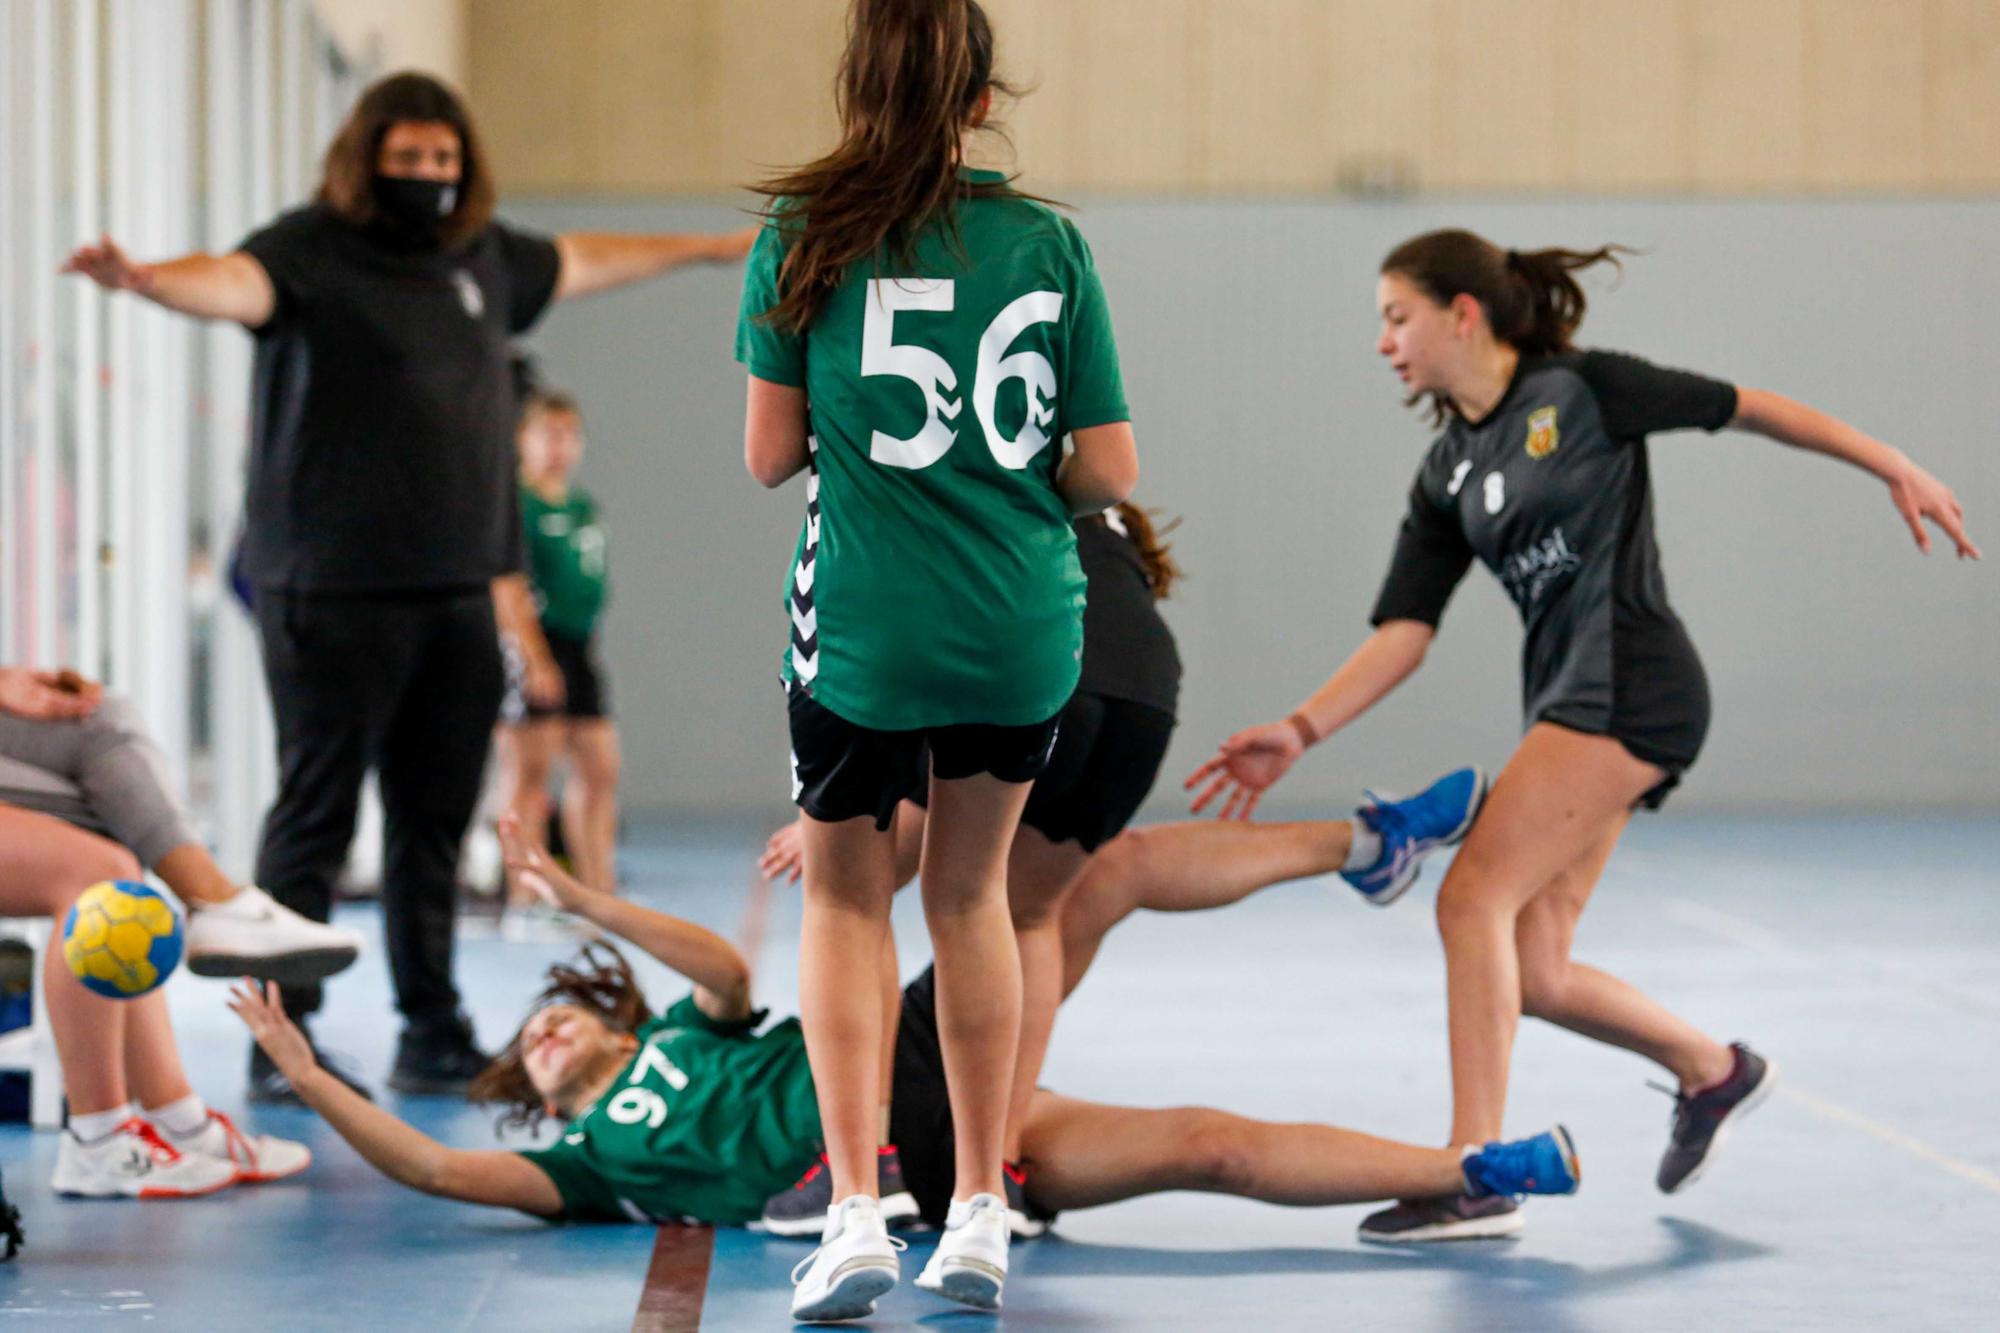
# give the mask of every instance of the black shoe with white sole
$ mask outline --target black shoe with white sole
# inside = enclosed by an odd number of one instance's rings
[[[1461,1195],[1430,1199],[1404,1201],[1365,1217],[1358,1231],[1359,1240],[1379,1244],[1407,1244],[1505,1238],[1519,1235],[1525,1224],[1520,1204],[1508,1195],[1469,1196]]]
[[[1672,1091],[1676,1101],[1669,1144],[1659,1166],[1656,1182],[1662,1193],[1673,1193],[1698,1179],[1720,1145],[1727,1128],[1763,1102],[1775,1084],[1778,1067],[1740,1042],[1731,1044],[1734,1061],[1730,1074],[1720,1083],[1693,1095]]]

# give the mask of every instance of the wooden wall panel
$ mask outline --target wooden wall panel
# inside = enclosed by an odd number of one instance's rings
[[[1000,41],[1000,69],[1031,92],[1001,113],[1019,155],[991,140],[981,158],[1021,169],[1030,186],[1060,192],[1182,193],[1434,189],[1566,192],[1823,193],[2000,189],[2000,0],[985,0]],[[825,149],[835,132],[831,86],[845,26],[843,0],[468,0],[469,83],[505,182],[512,190],[647,193],[725,191]]]
[[[1677,188],[1692,180],[1691,70],[1692,22],[1687,5],[1649,0],[1565,0],[1558,27],[1572,50],[1566,100],[1557,110],[1566,157],[1565,183],[1582,191]]]
[[[1813,0],[1806,8],[1805,64],[1807,95],[1807,184],[1830,188],[1913,187],[1923,182],[1924,84],[1924,6],[1917,0]]]
[[[1807,180],[1805,0],[1688,0],[1693,30],[1691,95],[1693,158],[1692,187],[1727,192],[1772,192],[1794,189]]]
[[[1926,75],[1924,103],[1926,180],[1942,189],[2000,188],[2000,4],[1992,0],[1930,0],[1926,7]]]
[[[1428,169],[1435,149],[1431,118],[1439,79],[1436,0],[1336,0],[1327,6],[1329,66],[1325,79],[1331,91],[1331,146],[1337,183],[1345,188],[1376,189],[1432,183]]]
[[[1559,38],[1557,0],[1438,0],[1434,31],[1438,59],[1431,120],[1433,155],[1425,181],[1452,189],[1531,188],[1561,180],[1557,119],[1566,81],[1571,77],[1568,44]]]
[[[1329,73],[1333,35],[1326,20],[1331,7],[1326,0],[1212,0],[1204,15],[1197,56],[1209,69],[1200,184],[1217,189],[1329,189],[1334,183],[1334,90]]]

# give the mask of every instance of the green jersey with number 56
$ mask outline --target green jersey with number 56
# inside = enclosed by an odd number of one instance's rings
[[[724,1022],[704,1016],[690,996],[638,1029],[639,1051],[601,1098],[569,1122],[554,1144],[521,1154],[547,1173],[562,1197],[564,1219],[576,1221],[669,1220],[686,1217],[719,1224],[747,1222],[760,1216],[765,1200],[795,1181],[819,1149],[820,1121],[801,1029],[796,1019],[786,1019],[760,1034],[762,1010],[742,1021]]]
[[[776,304],[790,216],[764,229],[749,258],[735,352],[754,377],[806,390],[812,451],[806,518],[785,592],[792,625],[783,674],[848,722],[882,731],[974,723],[1024,727],[1053,716],[1065,705],[1078,680],[1084,583],[1066,505],[1054,487],[1067,432],[1129,419],[1107,307],[1088,246],[1071,222],[1030,199],[995,194],[962,199],[956,206],[957,237],[940,223],[918,238],[909,264],[884,254],[856,263],[807,332],[794,336],[758,319]],[[999,173],[966,172],[969,181],[997,184]]]

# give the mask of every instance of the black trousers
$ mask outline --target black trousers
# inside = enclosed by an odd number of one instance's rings
[[[451,1023],[460,1006],[452,965],[458,858],[476,803],[505,681],[489,591],[481,589],[386,596],[326,596],[258,589],[254,607],[276,722],[280,769],[278,796],[265,821],[256,870],[257,883],[281,903],[318,922],[329,919],[335,884],[353,837],[361,785],[369,768],[377,770],[385,814],[383,916],[385,940],[398,1008],[414,1029]],[[285,990],[287,1011],[310,1014],[322,1003],[320,986]]]

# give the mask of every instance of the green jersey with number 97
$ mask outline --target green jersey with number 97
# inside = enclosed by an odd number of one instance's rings
[[[812,453],[806,516],[785,593],[792,624],[783,673],[846,721],[882,731],[977,723],[1023,727],[1050,718],[1066,704],[1079,678],[1084,588],[1068,511],[1054,484],[1067,432],[1129,419],[1108,311],[1088,246],[1071,222],[1036,202],[1005,194],[959,200],[956,237],[940,223],[918,237],[908,264],[883,254],[856,264],[803,336],[782,331],[758,318],[775,306],[793,206],[760,235],[748,262],[735,354],[754,377],[806,390]],[[997,184],[999,173],[966,172],[969,181]]]

